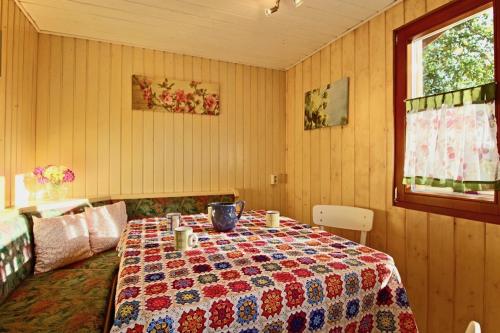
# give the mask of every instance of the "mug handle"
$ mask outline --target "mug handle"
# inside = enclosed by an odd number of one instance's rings
[[[240,210],[238,216],[237,215],[238,220],[241,218],[245,205],[246,202],[242,200],[238,201],[237,202],[236,200],[235,205],[240,207]]]
[[[190,248],[195,247],[198,243],[198,236],[195,234],[193,233],[188,236],[188,245]]]

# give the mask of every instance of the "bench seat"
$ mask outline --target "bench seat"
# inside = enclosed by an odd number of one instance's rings
[[[29,277],[22,282],[8,297],[0,307],[0,332],[102,332],[105,325],[105,319],[109,310],[108,305],[112,294],[119,262],[116,251],[110,250],[87,259],[53,271]]]
[[[0,216],[0,332],[108,332],[112,324],[114,296],[119,260],[116,251],[112,250],[99,254],[87,259],[47,273],[33,275],[33,269],[35,264],[33,239],[32,216],[40,217],[39,207],[32,211],[25,211],[21,214]],[[100,202],[94,202],[95,206],[104,205],[125,199],[129,220],[147,217],[165,216],[167,212],[180,212],[184,214],[193,214],[205,211],[209,202],[220,201],[234,201],[236,196],[229,194],[216,195],[169,197],[119,198],[115,200],[110,198]],[[43,211],[43,216],[58,216],[62,214],[81,213],[86,205],[67,208],[75,203],[62,203],[60,208],[52,206]]]

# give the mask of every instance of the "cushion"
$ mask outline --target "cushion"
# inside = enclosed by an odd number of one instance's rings
[[[93,208],[87,208],[85,209],[90,237],[90,245],[93,253],[99,253],[112,248],[116,247],[127,222],[127,216],[125,203],[122,201],[117,203]]]
[[[116,275],[119,259],[114,251],[108,251],[85,260],[53,271],[32,276],[24,281],[7,299],[0,307],[0,332],[103,332],[107,310],[107,303],[110,297],[113,284],[113,280]]]
[[[49,271],[92,256],[89,240],[89,233],[86,221],[86,215],[82,213],[83,214],[67,215],[49,218],[41,218],[33,217],[33,230],[35,245],[35,274]]]

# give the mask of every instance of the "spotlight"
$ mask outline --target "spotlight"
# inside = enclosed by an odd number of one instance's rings
[[[276,2],[274,6],[270,8],[265,9],[264,13],[265,13],[266,16],[270,16],[277,11],[278,11],[280,3],[280,0],[276,0]]]
[[[276,6],[274,6],[272,7],[267,9],[266,8],[264,12],[266,16],[270,16],[274,13],[280,8]]]
[[[280,4],[280,0],[276,0],[275,4],[273,7],[265,9],[264,12],[266,16],[270,16],[274,13],[278,11]],[[293,6],[296,8],[302,5],[304,1],[305,0],[290,0]]]

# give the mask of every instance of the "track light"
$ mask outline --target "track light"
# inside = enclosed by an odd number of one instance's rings
[[[280,4],[280,0],[276,0],[276,2],[274,6],[270,8],[265,9],[264,13],[265,13],[266,16],[270,16],[274,13],[278,11]],[[293,6],[296,8],[302,5],[304,1],[305,0],[290,0]]]
[[[265,9],[264,13],[265,13],[266,16],[270,16],[277,11],[278,11],[280,3],[280,0],[276,0],[276,2],[274,6],[270,8]]]

